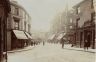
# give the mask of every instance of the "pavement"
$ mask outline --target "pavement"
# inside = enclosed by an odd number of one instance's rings
[[[79,51],[80,50],[77,50],[73,49],[73,46],[71,50],[71,48],[70,46],[72,45],[68,44],[70,45],[65,45],[64,49],[61,48],[61,44],[53,44],[45,43],[45,45],[41,44],[40,45],[36,45],[36,46],[32,48],[30,47],[28,47],[32,49],[26,51],[14,53],[9,53],[8,56],[8,62],[96,62],[95,57],[96,59],[96,57],[95,53],[85,52],[83,49]]]
[[[72,50],[81,51],[93,53],[96,53],[96,49],[89,48],[88,50],[84,50],[84,48],[74,47],[76,46],[72,47],[71,48],[71,44],[66,44],[65,46],[64,44],[64,49]]]
[[[84,50],[84,48],[75,47],[71,47],[71,44],[65,44],[64,47],[64,49],[71,50],[82,51],[92,53],[96,53],[96,49],[89,48],[88,50]],[[26,47],[22,49],[18,49],[10,51],[7,52],[9,53],[13,53],[18,52],[27,51],[32,49],[36,47],[34,46],[29,46],[27,47]],[[60,46],[62,45],[58,44],[56,45]],[[53,43],[53,45],[54,45],[54,44]]]
[[[27,51],[32,49],[36,46],[29,46],[25,47],[21,49],[17,49],[9,51],[6,52],[10,53],[13,53],[18,52]]]

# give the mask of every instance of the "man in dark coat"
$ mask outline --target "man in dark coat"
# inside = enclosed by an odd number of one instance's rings
[[[87,51],[89,46],[90,48],[90,44],[88,40],[85,40],[84,45],[84,49],[85,51],[87,48]]]
[[[64,48],[64,44],[65,40],[63,36],[61,39],[62,48]]]

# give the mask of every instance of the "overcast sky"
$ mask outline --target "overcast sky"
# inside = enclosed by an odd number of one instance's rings
[[[18,3],[24,7],[30,15],[32,19],[32,30],[47,31],[51,28],[50,27],[51,22],[57,13],[62,12],[65,8],[67,4],[67,1],[69,5],[70,4],[69,6],[68,4],[69,9],[74,5],[81,1],[82,0],[15,0],[19,2]]]

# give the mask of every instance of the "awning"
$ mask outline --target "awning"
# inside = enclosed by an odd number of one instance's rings
[[[63,33],[61,34],[56,38],[59,40],[64,37],[65,33]]]
[[[18,40],[19,39],[28,39],[24,32],[22,31],[17,30],[13,30],[14,33]]]
[[[32,39],[32,38],[29,33],[25,32],[26,36],[31,39]]]
[[[57,35],[55,34],[54,34],[50,37],[48,38],[51,40]]]

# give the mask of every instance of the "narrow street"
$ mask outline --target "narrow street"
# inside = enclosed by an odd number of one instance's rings
[[[95,62],[95,53],[92,53],[81,51],[70,50],[64,49],[61,48],[61,45],[55,44],[47,44],[47,43],[43,46],[42,44],[38,45],[34,48],[31,50],[19,52],[12,53],[8,53],[8,62]]]
[[[96,33],[96,0],[0,0],[0,62],[96,62]]]

